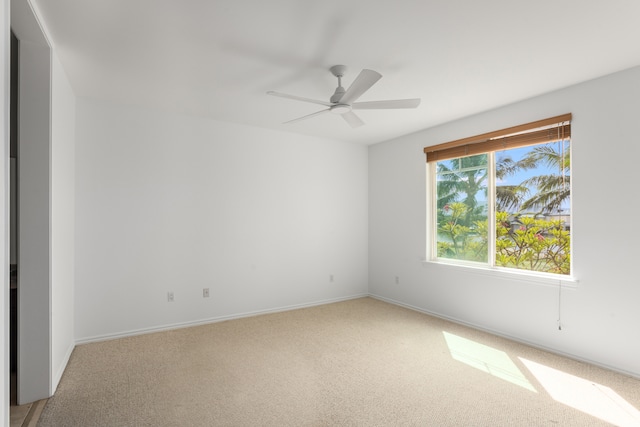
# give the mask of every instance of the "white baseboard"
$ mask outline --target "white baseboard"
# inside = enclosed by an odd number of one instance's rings
[[[602,368],[635,378],[640,379],[640,373],[628,371],[605,364],[586,358],[574,354],[568,353],[517,337],[471,323],[433,311],[428,310],[388,298],[373,294],[369,294],[369,297],[392,304],[435,317],[474,329],[489,333],[493,335],[508,339],[515,342],[574,360],[590,364]]]
[[[170,324],[154,327],[132,330],[111,334],[100,335],[86,338],[76,339],[75,344],[77,345],[110,340],[134,336],[196,326],[249,317],[293,310],[323,305],[365,297],[369,296],[368,292],[344,297],[322,300],[313,302],[279,307],[275,308],[215,317],[202,319],[193,321]]]

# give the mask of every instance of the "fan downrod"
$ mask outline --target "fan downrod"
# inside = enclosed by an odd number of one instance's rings
[[[338,79],[338,86],[333,94],[330,99],[330,103],[336,104],[340,101],[346,90],[342,86],[341,79],[346,71],[347,67],[344,65],[335,65],[330,68],[330,72]]]

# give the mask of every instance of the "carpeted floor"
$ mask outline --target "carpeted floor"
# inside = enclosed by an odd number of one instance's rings
[[[442,426],[640,426],[640,380],[568,359],[370,298],[363,298],[333,304],[79,346],[74,351],[55,395],[49,400],[39,420],[38,426]]]

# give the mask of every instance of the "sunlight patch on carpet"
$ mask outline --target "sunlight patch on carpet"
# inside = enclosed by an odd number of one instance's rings
[[[505,352],[480,343],[449,333],[443,331],[444,336],[452,358],[468,365],[531,391],[537,392],[533,386],[527,379],[517,366]]]
[[[528,368],[553,399],[568,406],[618,426],[640,426],[640,412],[612,389],[602,385],[531,361],[526,359],[520,358],[523,364]]]

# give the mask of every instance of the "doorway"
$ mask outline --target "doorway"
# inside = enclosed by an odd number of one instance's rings
[[[17,171],[18,163],[17,159],[18,149],[18,76],[19,69],[18,62],[18,40],[15,34],[11,31],[10,60],[10,205],[9,209],[10,223],[9,235],[10,239],[10,276],[9,280],[10,290],[10,404],[15,406],[17,401],[18,349],[18,251],[17,245],[18,241],[18,175]]]
[[[13,346],[9,343],[9,359],[15,356],[17,404],[21,405],[46,398],[51,395],[51,230],[50,199],[51,178],[50,174],[51,118],[51,52],[42,33],[31,35],[26,29],[40,28],[14,18],[12,8],[10,70],[12,86],[10,92],[10,152],[10,163],[14,163],[14,177],[11,187],[16,188],[15,207],[9,206],[10,225],[16,225],[10,233],[9,240],[14,242],[15,278],[16,310],[12,329],[18,333]],[[16,2],[16,6],[29,7],[27,2]],[[26,18],[35,19],[32,14]]]

